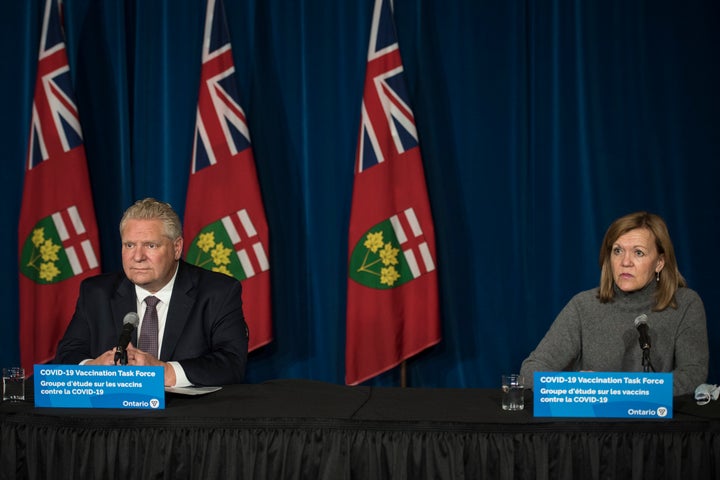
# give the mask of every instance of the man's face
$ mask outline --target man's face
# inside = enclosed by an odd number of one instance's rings
[[[125,227],[121,233],[122,241],[122,263],[125,274],[133,283],[155,293],[168,283],[173,276],[182,251],[183,241],[182,237],[173,241],[164,234],[164,226],[161,220],[141,220],[131,219],[126,222]]]

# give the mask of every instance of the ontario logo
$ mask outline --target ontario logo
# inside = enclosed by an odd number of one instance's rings
[[[40,220],[33,228],[24,242],[20,260],[20,270],[22,274],[37,283],[44,284],[50,284],[59,282],[93,269],[100,265],[79,213],[76,207],[72,206],[66,210],[62,210]]]
[[[187,261],[201,267],[231,276],[241,281],[252,277],[269,269],[269,261],[264,247],[247,210],[243,209],[230,216],[226,216],[204,227],[191,243],[186,257]]]
[[[378,289],[388,289],[396,287],[435,270],[435,261],[420,224],[412,208],[409,208],[370,228],[361,238],[355,246],[350,257],[349,274],[350,278],[367,287]]]

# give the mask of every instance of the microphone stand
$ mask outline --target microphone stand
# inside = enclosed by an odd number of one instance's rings
[[[649,348],[644,348],[642,351],[642,361],[643,371],[647,373],[648,372],[655,372],[655,369],[651,362],[650,357],[650,348],[648,347]]]

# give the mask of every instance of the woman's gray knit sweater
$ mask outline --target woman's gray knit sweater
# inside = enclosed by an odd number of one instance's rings
[[[705,310],[702,301],[696,292],[688,288],[679,288],[676,294],[678,309],[669,307],[660,312],[651,311],[654,304],[655,281],[639,291],[626,293],[616,288],[614,301],[600,304],[597,288],[579,293],[561,311],[537,347],[522,364],[521,371],[530,386],[534,371],[600,371],[605,372],[642,371],[642,355],[634,322],[635,318],[641,314],[646,314],[651,342],[650,359],[656,372],[673,372],[674,395],[690,393],[699,385],[706,381],[709,357]]]

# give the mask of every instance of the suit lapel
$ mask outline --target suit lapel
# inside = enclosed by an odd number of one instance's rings
[[[177,277],[174,285],[165,326],[160,357],[160,360],[166,361],[171,358],[190,315],[195,299],[191,294],[195,286],[195,279],[193,274],[184,262],[180,261]]]
[[[130,312],[137,312],[137,303],[134,286],[123,274],[115,293],[110,300],[113,319],[118,335],[121,332],[125,315]],[[137,344],[136,338],[137,334],[134,330],[131,340],[134,346]]]

